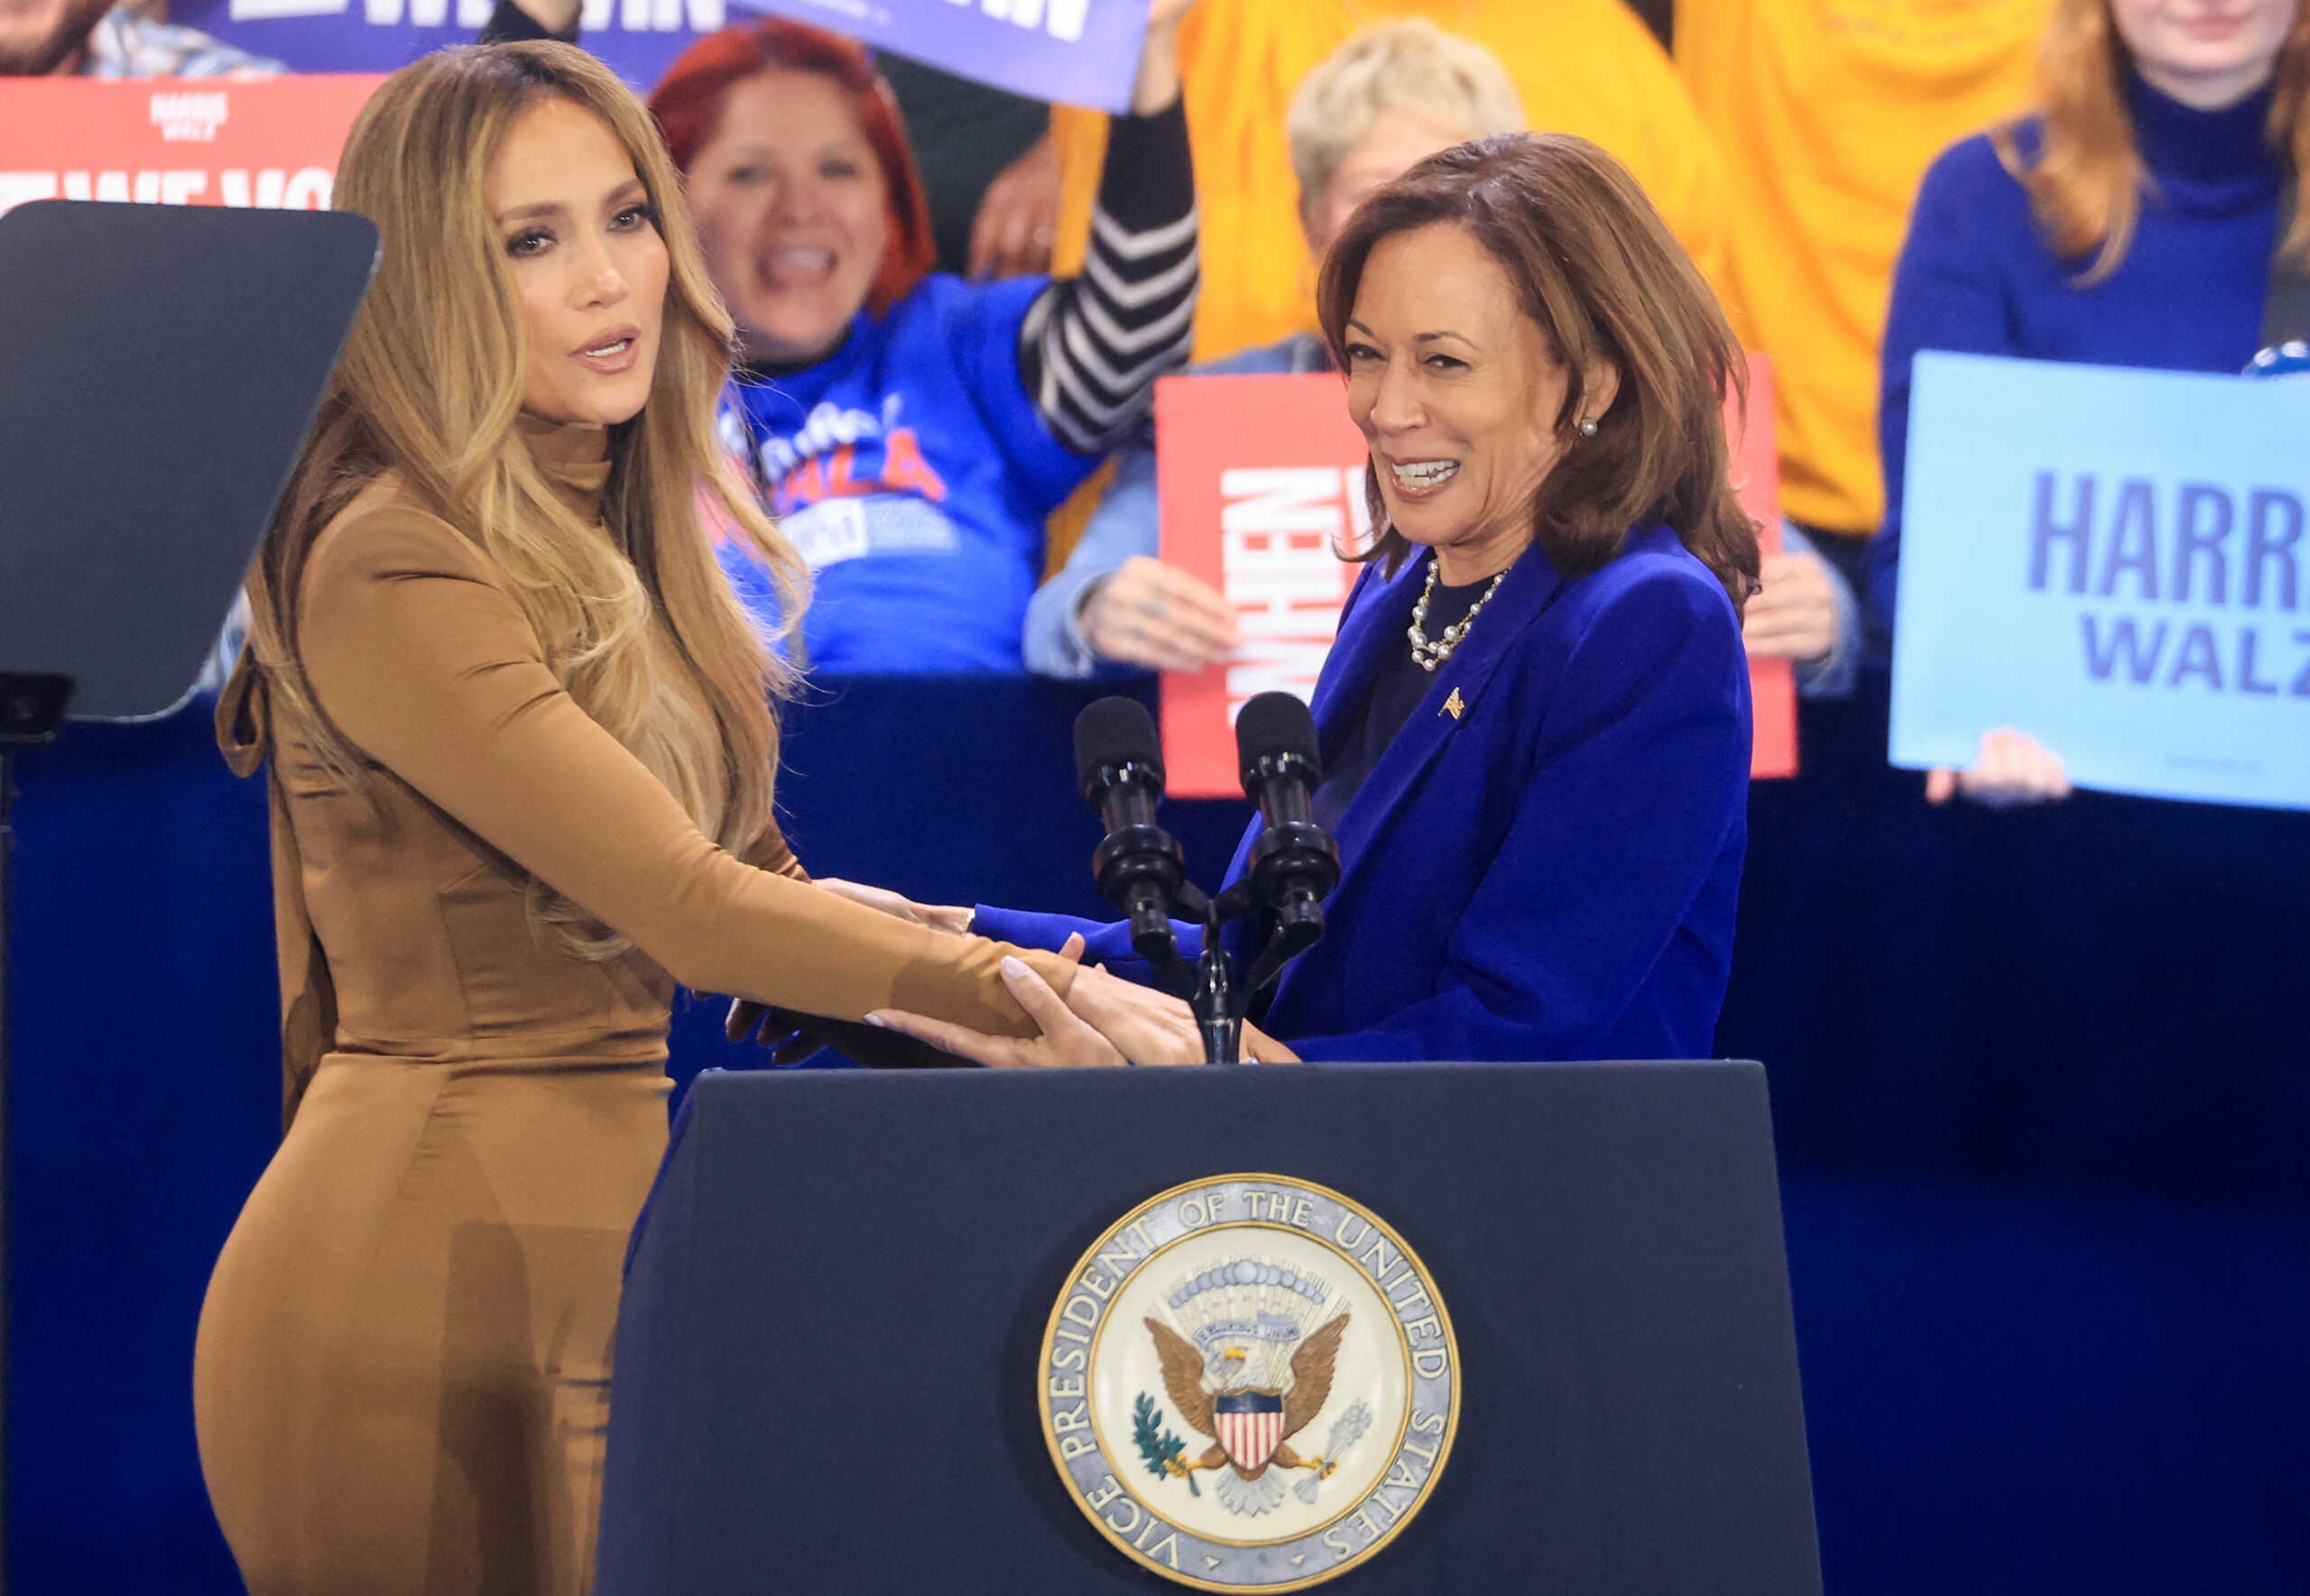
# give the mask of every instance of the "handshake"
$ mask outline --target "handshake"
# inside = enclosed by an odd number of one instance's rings
[[[798,1064],[828,1045],[873,1067],[938,1067],[961,1059],[993,1067],[1074,1067],[1142,1064],[1297,1062],[1297,1055],[1246,1021],[1249,1001],[1323,932],[1323,901],[1339,879],[1336,849],[1310,815],[1310,794],[1322,777],[1314,726],[1305,704],[1276,692],[1249,701],[1236,722],[1245,792],[1258,802],[1262,815],[1242,872],[1215,897],[1185,880],[1183,851],[1154,821],[1165,776],[1152,723],[1142,706],[1124,697],[1100,699],[1077,717],[1075,738],[1078,785],[1107,827],[1092,862],[1103,897],[1127,915],[1132,951],[1146,963],[1155,985],[1143,985],[1083,964],[1084,935],[1070,932],[1056,952],[1073,966],[1061,991],[1018,957],[1003,956],[1000,977],[1040,1034],[1026,1038],[992,1035],[925,1015],[882,1009],[855,1022],[802,1015],[742,1000],[733,1001],[725,1029],[734,1043],[757,1033],[777,1066]],[[923,905],[883,889],[827,878],[813,884],[850,901],[946,935],[971,936],[975,911],[960,906]],[[1254,920],[1268,935],[1245,979],[1236,980],[1222,933],[1227,920]],[[1201,918],[1201,946],[1191,959],[1180,956],[1178,915]]]

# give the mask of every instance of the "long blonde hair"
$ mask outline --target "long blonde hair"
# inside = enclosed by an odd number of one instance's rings
[[[383,259],[248,583],[255,644],[275,707],[294,716],[321,759],[357,789],[374,795],[374,779],[315,701],[305,670],[297,614],[302,577],[318,535],[362,490],[383,475],[473,541],[504,573],[542,644],[549,667],[579,706],[659,777],[707,836],[741,855],[771,828],[778,728],[770,701],[790,688],[790,677],[731,592],[717,566],[705,517],[719,517],[769,567],[790,628],[804,603],[808,571],[740,478],[716,433],[716,409],[730,367],[733,325],[708,280],[673,166],[641,103],[595,58],[567,44],[524,42],[440,51],[393,73],[367,104],[349,134],[335,185],[335,208],[368,216],[383,233]],[[609,431],[610,472],[601,505],[606,540],[559,499],[515,429],[524,386],[526,339],[505,257],[482,197],[487,167],[508,129],[527,108],[553,96],[596,114],[624,146],[657,213],[670,266],[655,376],[643,411]],[[583,957],[610,957],[631,946],[575,905],[532,881],[531,909]]]
[[[2117,28],[2110,0],[2056,0],[2038,52],[2037,73],[2042,134],[2034,158],[2021,149],[2019,120],[1994,128],[1991,139],[2001,163],[2027,190],[2039,226],[2054,253],[2065,259],[2093,258],[2078,281],[2084,286],[2103,281],[2121,264],[2132,241],[2145,187],[2150,180],[2135,140],[2126,99],[2132,60]],[[2296,175],[2310,166],[2310,5],[2302,7],[2276,61],[2267,134],[2270,146]],[[2280,248],[2298,262],[2310,263],[2310,206],[2298,205]]]

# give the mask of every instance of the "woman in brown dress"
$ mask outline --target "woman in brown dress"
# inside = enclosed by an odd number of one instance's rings
[[[393,75],[356,124],[339,171],[336,202],[380,224],[383,264],[251,580],[253,643],[219,709],[220,738],[244,772],[270,759],[289,1130],[225,1247],[205,1302],[195,1359],[196,1423],[212,1502],[253,1594],[578,1593],[590,1583],[621,1254],[664,1144],[668,1006],[675,983],[848,1020],[882,1007],[931,1011],[984,1030],[1030,1029],[997,972],[1006,946],[903,923],[809,886],[772,819],[778,669],[719,577],[702,516],[725,520],[798,589],[799,563],[729,469],[712,431],[732,329],[705,276],[674,174],[642,108],[598,62],[567,46],[522,43],[434,55]],[[1065,960],[1024,954],[1063,986]]]

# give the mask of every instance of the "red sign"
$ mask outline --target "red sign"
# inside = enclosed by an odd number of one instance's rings
[[[1336,632],[1339,612],[1361,567],[1339,557],[1370,535],[1364,495],[1366,444],[1346,414],[1340,379],[1326,374],[1166,377],[1155,390],[1161,558],[1218,588],[1236,606],[1243,641],[1234,655],[1199,673],[1165,673],[1160,698],[1168,792],[1181,798],[1240,797],[1232,725],[1244,701],[1262,691],[1283,690],[1308,699]],[[1760,522],[1765,552],[1779,549],[1778,469],[1772,433],[1772,374],[1766,358],[1751,357],[1749,413],[1759,423],[1743,437],[1734,425],[1733,477],[1744,505]],[[1751,776],[1792,776],[1797,769],[1794,686],[1787,660],[1751,660],[1755,729]]]
[[[1769,355],[1751,355],[1750,360],[1745,429],[1736,408],[1727,405],[1724,421],[1732,447],[1731,477],[1742,506],[1758,524],[1760,555],[1778,554],[1781,547],[1777,443],[1774,431],[1775,374]],[[1787,659],[1749,659],[1753,724],[1751,779],[1793,778],[1798,770],[1797,698],[1791,665]]]
[[[337,159],[354,119],[383,77],[322,75],[245,80],[182,78],[106,81],[12,78],[0,86],[0,212],[32,200],[51,198],[319,209],[329,208]]]
[[[1240,797],[1232,725],[1243,703],[1262,691],[1282,690],[1307,699],[1336,632],[1339,613],[1360,567],[1338,557],[1363,530],[1366,449],[1362,435],[1347,417],[1339,378],[1325,374],[1166,377],[1155,388],[1161,558],[1223,592],[1237,610],[1243,642],[1232,657],[1200,672],[1164,674],[1160,712],[1169,793],[1182,797]]]

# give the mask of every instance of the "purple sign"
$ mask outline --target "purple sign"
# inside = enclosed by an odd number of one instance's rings
[[[300,72],[388,72],[443,46],[474,42],[492,12],[492,0],[172,0],[170,18]],[[581,42],[640,92],[647,93],[678,54],[699,36],[717,31],[729,20],[725,0],[586,0],[581,14]]]
[[[1149,0],[732,0],[733,7],[774,13],[836,31],[969,78],[1036,99],[1118,111],[1127,110],[1147,25]]]

